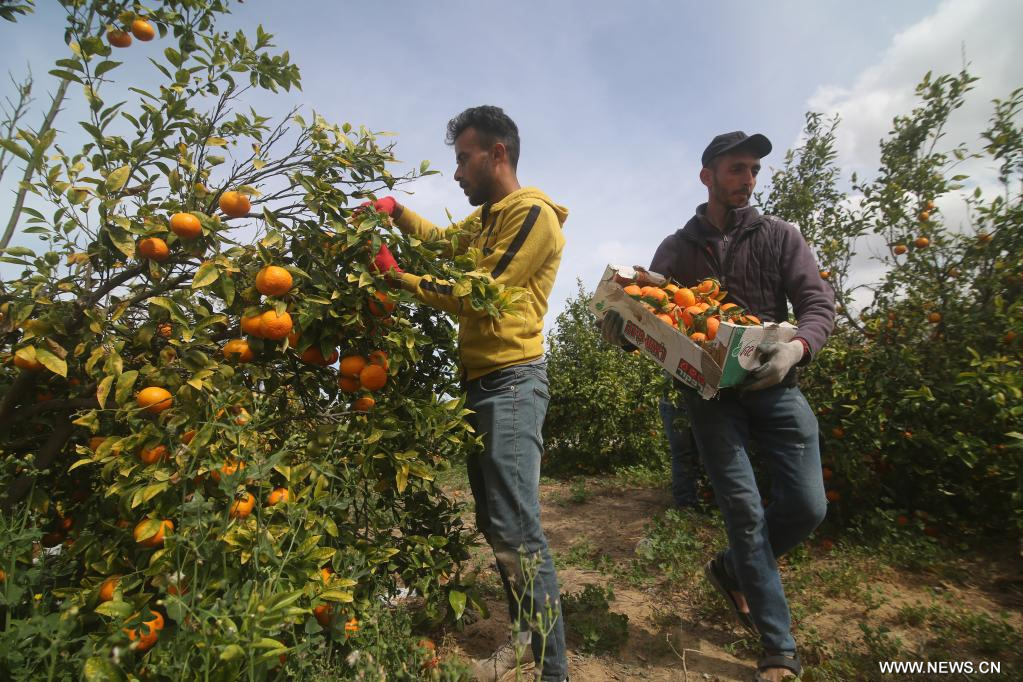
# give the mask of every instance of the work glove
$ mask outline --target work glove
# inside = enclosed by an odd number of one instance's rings
[[[403,270],[399,267],[396,260],[385,243],[381,243],[380,247],[373,261],[373,267],[379,273],[396,276],[402,274]]]
[[[624,327],[624,318],[617,312],[609,309],[599,323],[600,332],[603,339],[608,344],[616,346],[626,346],[628,342],[623,333]]]
[[[786,377],[790,370],[802,360],[805,349],[803,342],[799,340],[793,340],[785,343],[769,342],[760,344],[757,349],[762,363],[752,370],[743,386],[744,391],[759,390],[773,386],[779,383]]]
[[[397,201],[392,196],[388,196],[372,202],[368,201],[362,202],[354,211],[355,214],[360,213],[366,209],[371,207],[377,212],[392,216],[398,207]]]

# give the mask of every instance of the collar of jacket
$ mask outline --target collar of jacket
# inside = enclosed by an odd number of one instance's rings
[[[704,242],[710,237],[717,236],[721,232],[709,222],[706,217],[707,204],[703,203],[696,208],[695,215],[684,227],[681,232],[682,236]],[[754,206],[748,206],[730,210],[726,216],[727,232],[751,230],[760,227],[763,223],[762,216]]]

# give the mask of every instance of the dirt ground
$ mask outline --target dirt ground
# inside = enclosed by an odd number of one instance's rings
[[[567,483],[546,483],[541,486],[543,524],[556,560],[563,593],[580,591],[586,584],[612,585],[615,594],[609,609],[628,616],[628,640],[617,657],[579,654],[569,639],[570,678],[575,682],[646,680],[654,682],[751,681],[755,671],[753,647],[737,624],[732,623],[721,599],[719,613],[708,614],[705,599],[703,613],[689,596],[686,587],[655,581],[650,586],[634,587],[612,575],[605,558],[600,571],[569,564],[562,558],[581,543],[590,543],[617,565],[628,565],[648,524],[671,506],[668,489],[620,487],[591,484],[582,499],[570,500],[571,490]],[[986,562],[975,567],[976,582],[952,585],[932,576],[886,571],[866,579],[880,606],[866,607],[861,603],[830,594],[824,606],[797,623],[797,638],[804,647],[803,633],[813,633],[814,646],[825,654],[845,642],[860,641],[867,610],[871,618],[892,621],[892,634],[900,637],[909,650],[928,639],[926,630],[898,626],[893,615],[905,604],[927,604],[940,595],[950,603],[968,604],[991,613],[1009,613],[1015,628],[1023,626],[1019,561],[1003,565]],[[482,658],[508,639],[508,614],[497,589],[486,599],[491,616],[449,634],[444,646],[464,657]],[[462,489],[455,494],[464,499],[469,494]],[[484,551],[480,561],[489,560]]]

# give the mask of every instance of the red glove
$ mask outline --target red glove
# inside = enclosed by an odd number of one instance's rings
[[[381,243],[380,248],[373,261],[373,266],[376,271],[386,274],[400,275],[404,272],[398,265],[396,260],[385,243]]]
[[[373,208],[378,212],[383,213],[389,216],[392,216],[398,204],[394,198],[390,196],[387,196],[372,203]]]

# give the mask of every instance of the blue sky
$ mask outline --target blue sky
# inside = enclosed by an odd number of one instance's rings
[[[1023,4],[1012,0],[921,0],[841,2],[626,2],[587,1],[493,3],[456,1],[375,3],[251,0],[235,7],[222,28],[251,30],[261,23],[302,69],[303,90],[253,104],[261,112],[280,113],[295,105],[315,110],[330,120],[398,132],[397,156],[412,165],[427,158],[442,174],[415,183],[400,201],[438,222],[470,210],[453,179],[453,152],[443,142],[446,120],[466,107],[486,103],[502,106],[519,124],[522,140],[519,181],[542,188],[570,210],[562,269],[552,297],[548,325],[574,290],[577,276],[591,289],[607,262],[647,264],[660,239],[681,226],[706,195],[697,178],[700,152],[715,133],[738,129],[766,134],[776,145],[765,166],[780,166],[785,151],[797,141],[807,109],[842,113],[839,160],[849,171],[871,172],[876,166],[876,144],[894,116],[912,107],[912,87],[927,70],[958,71],[964,49],[981,81],[976,108],[964,113],[961,130],[975,138],[990,110],[987,101],[1023,84],[1023,53],[1015,27],[1023,26]],[[63,51],[57,4],[41,0],[36,14],[0,27],[0,61],[17,76],[28,62],[36,75],[40,105],[51,79],[44,71]],[[115,75],[144,83],[153,71],[139,56],[162,49],[156,41],[118,54],[136,57]],[[70,105],[57,124],[73,134],[76,108]],[[1,189],[9,197],[10,177]]]

